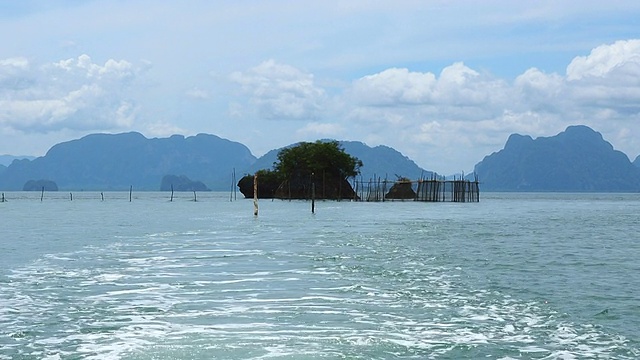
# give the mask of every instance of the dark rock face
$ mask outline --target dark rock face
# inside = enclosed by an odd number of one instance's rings
[[[640,155],[638,155],[634,161],[633,162],[633,163],[635,166],[640,168]]]
[[[258,177],[258,198],[295,199],[311,199],[313,196],[313,186],[311,182],[296,181],[295,179],[289,182],[286,181],[282,182],[271,179],[265,179]],[[315,199],[337,200],[344,199],[355,199],[356,195],[353,189],[347,180],[341,179],[326,180],[324,181],[315,181]],[[238,183],[239,191],[247,198],[253,198],[254,180],[254,176],[246,175]]]
[[[282,183],[278,181],[273,179],[267,179],[259,178],[258,182],[257,187],[258,198],[262,199],[266,199],[275,198],[275,194],[278,188]],[[250,175],[246,175],[240,179],[237,185],[240,191],[245,198],[254,198],[254,176]]]
[[[25,183],[23,187],[23,191],[40,191],[44,188],[45,191],[58,191],[58,186],[54,181],[48,180],[30,180]]]
[[[172,189],[175,191],[211,191],[205,184],[200,181],[192,181],[187,177],[183,175],[179,176],[173,175],[165,175],[162,179],[160,191],[171,191]]]
[[[398,181],[393,185],[389,191],[385,196],[385,199],[389,199],[392,200],[396,199],[401,200],[416,199],[416,194],[412,187],[412,183],[409,181]]]
[[[533,139],[529,136],[525,136],[514,134],[509,137],[504,149],[485,157],[475,168],[475,172],[481,180],[483,189],[490,191],[574,191],[578,192],[593,191],[640,191],[640,169],[632,165],[625,153],[615,150],[611,144],[603,139],[601,134],[585,126],[571,126],[556,136]]]

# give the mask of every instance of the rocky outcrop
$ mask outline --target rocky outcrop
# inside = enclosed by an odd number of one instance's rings
[[[295,199],[310,199],[314,197],[313,183],[308,181],[281,181],[265,177],[258,177],[258,198]],[[315,181],[315,199],[337,200],[344,199],[355,199],[356,195],[353,189],[347,180],[333,179],[325,179],[325,181]],[[239,191],[247,198],[253,198],[254,182],[254,176],[248,175],[242,178],[238,183]]]
[[[187,176],[183,175],[179,176],[173,175],[165,175],[162,179],[160,189],[160,191],[172,191],[170,190],[179,191],[211,191],[203,182],[199,181],[194,181],[190,180]]]
[[[30,180],[25,183],[23,187],[23,191],[40,191],[44,189],[46,191],[58,191],[58,185],[53,181],[40,179],[42,180]]]
[[[502,150],[487,156],[475,166],[475,172],[482,181],[482,189],[490,191],[571,191],[582,192],[587,191],[624,192],[629,191],[633,192],[640,191],[640,169],[632,164],[625,154],[614,149],[610,143],[604,140],[601,134],[586,126],[570,126],[563,133],[550,137],[541,137],[534,139],[529,136],[514,134],[510,136]]]
[[[385,196],[385,199],[394,200],[407,200],[411,199],[412,200],[416,198],[416,192],[413,190],[411,181],[407,180],[402,180],[395,182],[389,191]]]

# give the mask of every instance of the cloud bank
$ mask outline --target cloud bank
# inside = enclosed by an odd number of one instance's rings
[[[89,56],[83,54],[78,57],[45,64],[37,64],[25,58],[12,58],[0,60],[0,126],[23,132],[50,132],[64,129],[81,130],[102,130],[127,129],[134,125],[136,116],[135,99],[128,92],[129,86],[144,72],[144,68],[138,67],[127,61],[109,59],[102,65],[94,63]]]
[[[640,152],[640,39],[631,39],[600,45],[587,54],[574,57],[566,66],[566,71],[547,73],[533,66],[511,79],[498,77],[483,69],[473,68],[462,62],[453,62],[437,72],[413,70],[407,67],[391,67],[346,81],[312,73],[297,66],[268,59],[246,69],[213,78],[184,89],[180,96],[198,101],[188,103],[197,117],[212,109],[211,104],[219,103],[233,110],[230,116],[222,112],[206,114],[232,139],[245,142],[252,149],[257,142],[266,150],[297,141],[331,137],[348,140],[361,140],[373,145],[383,144],[397,148],[426,168],[444,173],[471,169],[485,155],[500,149],[511,132],[543,137],[552,135],[572,124],[585,124],[599,131],[618,148],[633,158]],[[43,64],[20,56],[0,60],[0,127],[4,133],[52,133],[60,131],[113,131],[144,130],[151,134],[166,133],[185,129],[177,120],[148,118],[153,105],[143,95],[149,88],[147,64],[137,65],[131,60],[107,60],[103,63],[94,62],[87,54]],[[232,95],[222,97],[223,90]]]
[[[337,95],[328,100],[326,92],[314,85],[312,76],[290,66],[278,65],[283,71],[274,71],[275,63],[268,62],[248,71],[252,76],[234,75],[239,84],[250,93],[255,112],[267,118],[321,118],[299,128],[298,134],[304,134],[308,137],[353,134],[355,138],[396,147],[415,158],[426,159],[422,166],[429,166],[429,159],[437,159],[443,156],[455,159],[467,169],[486,155],[502,146],[510,133],[518,133],[543,136],[555,134],[571,124],[586,124],[604,133],[606,138],[623,149],[640,150],[640,40],[633,39],[597,46],[589,55],[575,57],[567,66],[565,73],[546,73],[536,68],[530,68],[512,80],[502,79],[457,62],[445,67],[438,73],[412,71],[406,68],[391,68],[353,80]],[[289,105],[300,111],[287,111]],[[300,107],[300,103],[313,105]]]

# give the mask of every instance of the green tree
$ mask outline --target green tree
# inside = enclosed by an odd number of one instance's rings
[[[266,198],[280,198],[309,199],[315,186],[317,198],[332,199],[353,198],[355,193],[346,179],[358,175],[363,164],[360,160],[346,153],[337,141],[318,141],[314,142],[303,142],[289,148],[282,149],[278,154],[278,160],[274,165],[274,170],[261,170],[257,172],[258,178],[258,196]],[[253,175],[246,175],[238,183],[241,192],[247,197],[253,197]]]
[[[356,176],[362,166],[362,161],[346,153],[339,143],[339,141],[328,141],[302,142],[295,146],[281,150],[278,154],[278,162],[274,164],[274,168],[275,172],[280,173],[284,179],[303,181],[307,181],[314,175],[334,179],[345,179]]]

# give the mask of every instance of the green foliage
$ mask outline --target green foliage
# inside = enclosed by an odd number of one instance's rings
[[[346,153],[341,147],[338,141],[317,141],[313,143],[307,142],[300,143],[296,146],[283,149],[278,154],[278,162],[274,164],[275,172],[280,173],[285,179],[298,178],[309,178],[314,174],[319,176],[323,175],[331,178],[342,179],[356,176],[363,164],[360,160]]]
[[[258,170],[256,173],[260,182],[270,182],[279,183],[283,181],[284,177],[279,173],[275,171],[263,169],[264,170]]]
[[[362,165],[362,161],[346,153],[341,147],[337,141],[317,141],[313,143],[303,142],[293,147],[282,149],[277,156],[278,162],[274,163],[274,170],[260,170],[256,172],[258,180],[258,197],[266,198],[308,199],[312,196],[325,199],[355,198],[355,194],[346,178],[357,176]],[[241,192],[247,197],[253,197],[253,175],[246,175],[238,183]]]

